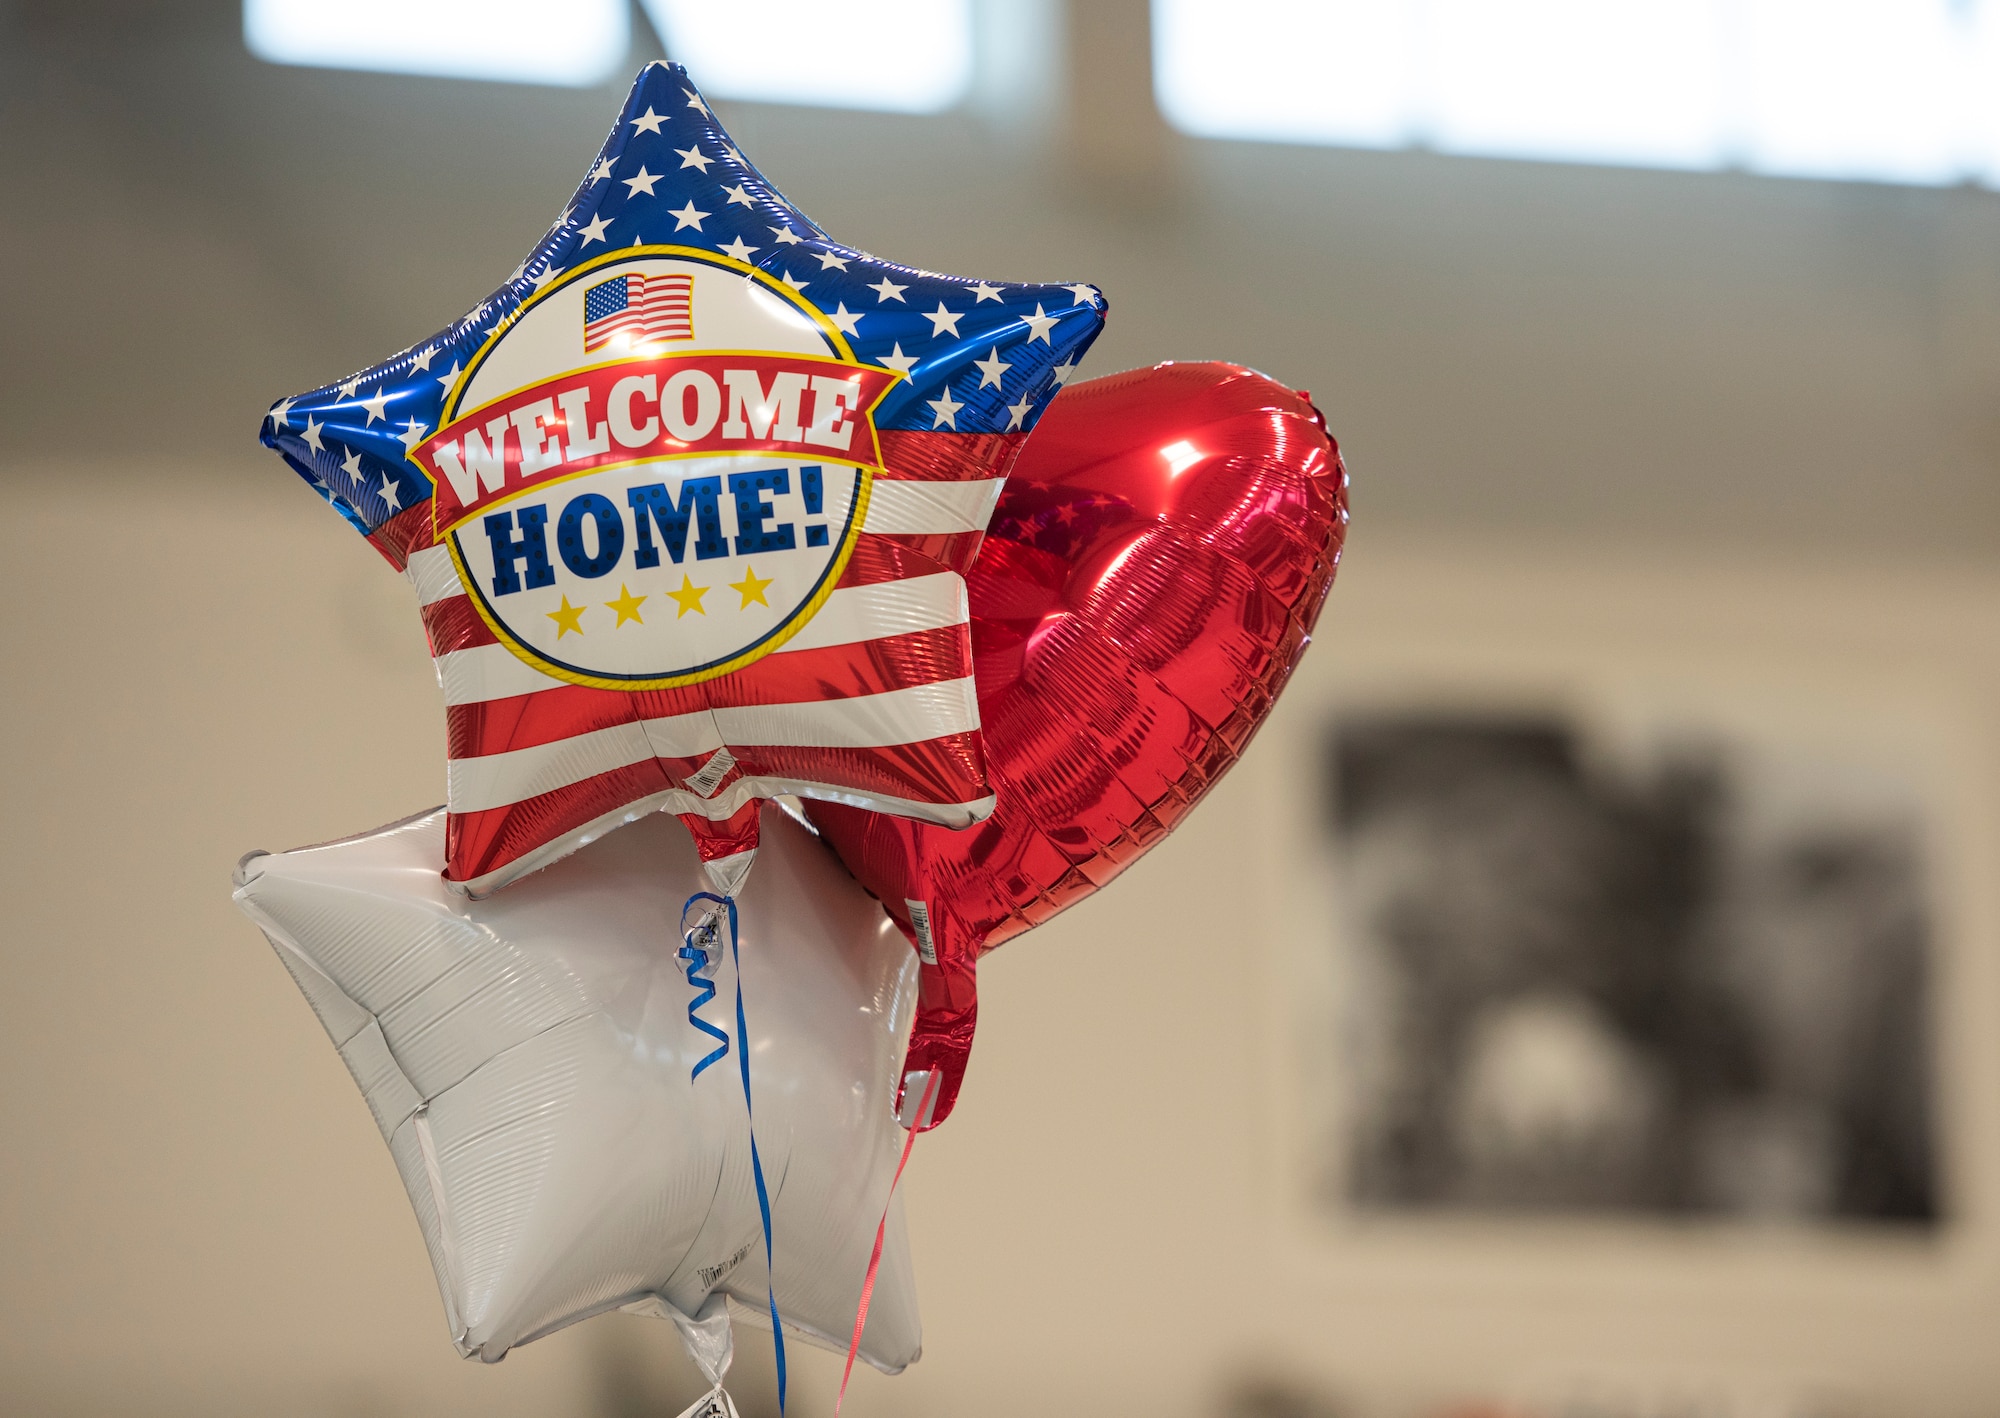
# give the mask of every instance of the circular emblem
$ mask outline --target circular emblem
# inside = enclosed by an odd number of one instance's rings
[[[832,591],[862,525],[879,452],[870,413],[895,376],[857,361],[837,330],[795,292],[743,264],[688,249],[651,247],[618,252],[568,272],[497,330],[450,393],[442,427],[414,452],[436,486],[432,513],[474,604],[502,644],[540,671],[577,684],[632,689],[677,687],[732,672],[777,649],[806,625]]]

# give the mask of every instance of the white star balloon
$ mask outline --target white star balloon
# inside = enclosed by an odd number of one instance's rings
[[[401,1174],[430,1253],[454,1343],[465,1356],[495,1362],[515,1346],[612,1307],[642,1310],[676,1320],[698,1362],[718,1383],[727,1360],[727,1312],[767,1326],[767,1273],[738,1052],[736,974],[724,935],[708,961],[680,957],[682,904],[706,885],[689,835],[667,817],[648,817],[486,900],[470,901],[443,883],[445,812],[441,809],[349,840],[243,860],[234,897],[275,946],[359,1083]],[[770,807],[757,869],[740,897],[742,986],[758,1147],[771,1194],[776,1306],[787,1333],[844,1352],[905,1132],[891,1113],[919,975],[909,944],[807,829]],[[900,1204],[895,1205],[859,1355],[889,1373],[919,1357],[920,1329]]]

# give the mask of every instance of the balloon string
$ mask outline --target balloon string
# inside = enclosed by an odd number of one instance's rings
[[[676,954],[687,962],[685,972],[689,985],[697,991],[687,1006],[688,1020],[695,1029],[717,1041],[717,1046],[693,1066],[690,1079],[698,1078],[708,1067],[726,1057],[729,1047],[728,1033],[698,1016],[697,1011],[716,998],[717,992],[712,979],[697,972],[714,964],[705,946],[696,944],[696,937],[701,934],[711,945],[714,937],[713,915],[709,919],[686,931],[683,946]],[[692,898],[683,911],[683,918],[694,903]]]
[[[878,1227],[858,1306],[856,1319],[833,1417],[838,1418],[847,1391],[877,1279],[884,1247],[889,1209],[914,1145],[919,1130],[913,1126],[909,1129]],[[913,1116],[920,1121],[926,1117],[940,1086],[941,1072],[933,1070]]]
[[[733,896],[726,897],[707,892],[696,892],[683,907],[682,920],[697,901],[707,900],[727,910],[732,960],[736,973],[736,1014],[739,1066],[749,1126],[753,1171],[767,1256],[767,1301],[773,1336],[780,1414],[785,1412],[787,1389],[787,1366],[782,1327],[776,1300],[772,1218],[767,1185],[755,1133],[749,1062],[749,1051],[740,959],[738,911]]]

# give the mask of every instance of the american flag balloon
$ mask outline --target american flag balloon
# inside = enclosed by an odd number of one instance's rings
[[[995,804],[982,749],[964,577],[1020,444],[1102,327],[1106,302],[1094,286],[971,281],[888,263],[835,241],[793,206],[740,153],[679,65],[648,65],[567,210],[505,284],[455,324],[380,365],[273,406],[260,436],[412,582],[448,708],[447,881],[480,896],[650,811],[672,811],[688,821],[719,884],[734,882],[756,847],[756,799],[791,793],[957,829],[983,820]]]

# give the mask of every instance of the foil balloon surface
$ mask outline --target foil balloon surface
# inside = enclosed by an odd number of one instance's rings
[[[660,809],[684,816],[721,890],[739,882],[757,841],[757,800],[789,792],[960,829],[986,816],[993,801],[981,742],[963,576],[1020,445],[1102,326],[1105,302],[1095,287],[964,280],[892,264],[835,241],[783,197],[735,146],[679,65],[647,66],[564,213],[507,282],[462,319],[384,363],[272,407],[260,435],[414,585],[448,709],[447,879],[472,896],[489,893],[621,825]]]
[[[683,903],[705,879],[689,835],[656,815],[487,901],[468,901],[441,882],[446,832],[443,809],[356,838],[276,855],[252,854],[238,869],[237,903],[265,932],[325,1026],[364,1094],[401,1175],[431,1256],[453,1341],[464,1355],[495,1362],[513,1347],[597,1312],[619,1306],[673,1319],[715,1383],[728,1363],[728,1313],[764,1325],[772,1299],[788,1334],[845,1352],[905,1133],[888,1105],[915,999],[917,963],[906,941],[818,841],[773,806],[758,869],[742,896],[741,980],[775,1261],[767,1272],[743,1086],[735,958],[727,951],[676,954]],[[921,1335],[900,1202],[892,1204],[860,1357],[892,1373],[918,1357]]]
[[[1236,365],[1166,364],[1075,385],[1055,400],[1014,471],[968,579],[979,704],[997,807],[988,820],[959,834],[819,803],[810,813],[847,864],[917,944],[924,961],[921,1002],[906,1069],[941,1072],[944,1086],[930,1125],[948,1115],[966,1064],[976,1020],[975,965],[980,954],[1098,890],[1163,837],[1241,755],[1304,651],[1338,564],[1347,518],[1345,472],[1322,418],[1306,397]]]

